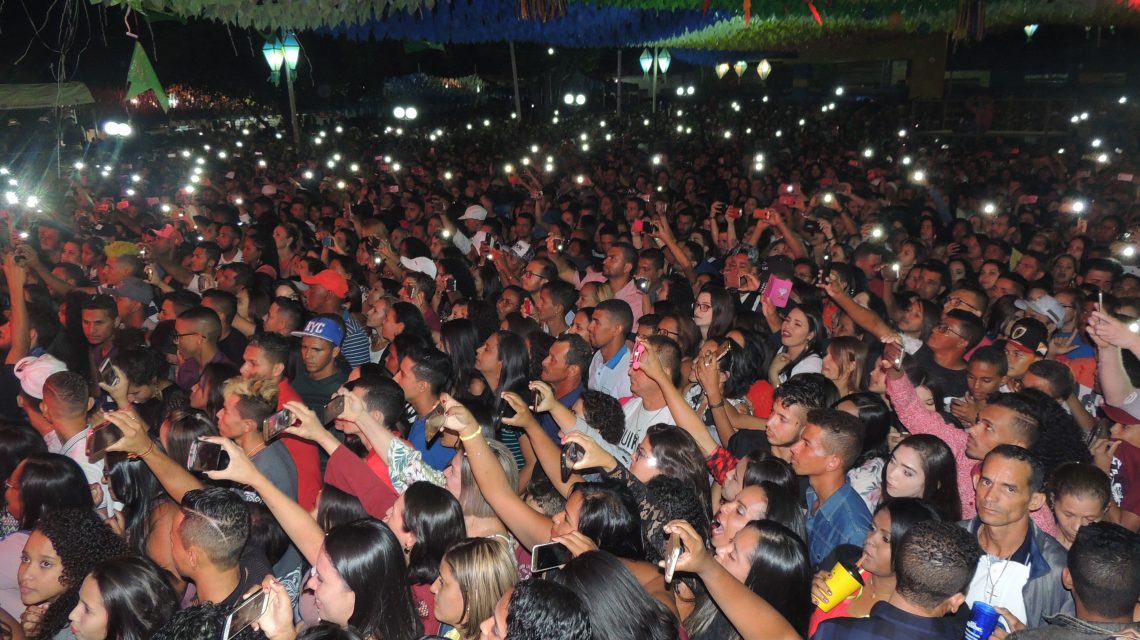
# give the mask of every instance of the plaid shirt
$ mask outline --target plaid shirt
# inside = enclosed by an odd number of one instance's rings
[[[907,613],[885,601],[875,604],[868,618],[836,618],[822,622],[811,640],[940,640],[960,640],[964,634],[965,623],[969,620],[969,612],[967,607],[961,607],[957,615],[940,618],[926,618]]]
[[[861,547],[872,521],[872,517],[861,497],[849,484],[845,484],[833,494],[813,513],[813,507],[818,499],[814,489],[809,486],[806,492],[807,513],[805,514],[808,537],[810,561],[816,570],[838,545],[847,544]]]
[[[717,446],[713,453],[709,456],[706,462],[708,468],[716,483],[723,485],[725,481],[727,474],[733,470],[739,462],[739,459],[734,456],[722,446]]]

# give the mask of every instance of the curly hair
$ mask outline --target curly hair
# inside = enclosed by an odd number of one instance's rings
[[[603,439],[610,444],[616,445],[625,431],[625,417],[621,406],[618,400],[607,394],[592,390],[583,390],[581,397],[585,418],[587,423],[601,434]]]
[[[50,541],[62,564],[60,582],[66,589],[47,609],[32,640],[50,639],[69,624],[68,616],[77,603],[80,585],[88,573],[99,563],[107,559],[128,554],[129,550],[121,538],[90,509],[62,509],[50,512],[41,517],[35,529]]]

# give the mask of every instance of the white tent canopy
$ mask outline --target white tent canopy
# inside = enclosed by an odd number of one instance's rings
[[[59,84],[0,84],[0,110],[37,109],[42,109],[89,104],[94,103],[94,99],[88,88],[82,82],[67,82]]]

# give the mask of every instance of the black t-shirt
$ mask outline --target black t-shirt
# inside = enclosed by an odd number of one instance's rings
[[[944,398],[952,398],[963,397],[967,391],[966,367],[960,370],[948,369],[938,364],[934,359],[934,353],[928,346],[924,345],[913,354],[914,362],[922,369],[926,370],[939,385]],[[945,407],[936,407],[941,411]]]
[[[218,604],[224,608],[231,608],[240,602],[245,594],[261,584],[266,576],[273,575],[273,570],[262,551],[258,549],[251,549],[248,544],[243,551],[239,563],[241,574],[238,586],[227,598]]]
[[[15,366],[11,364],[4,364],[0,370],[0,416],[7,420],[15,422],[25,422],[25,417],[17,402],[17,397],[21,389],[21,385],[14,372]]]
[[[231,362],[239,365],[243,362],[245,349],[248,344],[248,339],[236,329],[232,329],[230,333],[226,338],[219,340],[218,348],[226,357]]]

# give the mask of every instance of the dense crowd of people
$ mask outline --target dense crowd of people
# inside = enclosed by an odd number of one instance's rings
[[[416,133],[346,120],[306,132],[305,151],[294,150],[274,131],[231,127],[109,144],[29,199],[14,178],[3,218],[6,322],[0,330],[0,475],[6,479],[0,533],[0,638],[107,640],[227,638],[671,640],[929,638],[1105,638],[1140,634],[1140,280],[1131,233],[1140,223],[1138,189],[1122,143],[1079,138],[1039,145],[993,139],[917,137],[904,106],[851,102],[802,120],[795,108],[757,103],[744,116],[725,109],[611,123],[581,117],[512,131],[479,120]]]

